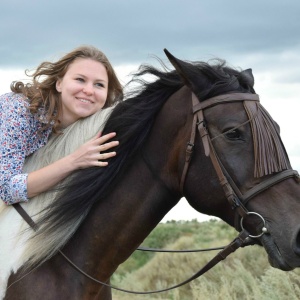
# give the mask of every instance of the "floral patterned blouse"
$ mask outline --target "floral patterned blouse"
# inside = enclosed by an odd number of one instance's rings
[[[22,94],[8,93],[0,96],[0,183],[0,198],[8,205],[19,202],[28,202],[27,189],[27,174],[22,173],[22,169],[24,164],[25,158],[46,144],[52,130],[51,126],[46,129],[42,129],[43,124],[37,116],[31,114],[28,108],[29,104],[28,100]]]

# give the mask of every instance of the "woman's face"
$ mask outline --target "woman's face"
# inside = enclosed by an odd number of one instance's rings
[[[61,124],[64,128],[72,124],[79,119],[87,117],[99,111],[105,104],[108,92],[108,77],[106,69],[102,63],[91,59],[83,58],[77,58],[69,66],[66,73],[62,79],[57,80],[56,84],[56,88],[59,93],[61,93],[62,109],[62,113],[60,117]]]

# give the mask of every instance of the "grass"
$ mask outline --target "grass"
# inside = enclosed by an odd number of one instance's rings
[[[183,287],[163,293],[148,295],[134,295],[113,291],[113,300],[152,300],[156,299],[165,300],[208,300],[226,300],[243,299],[248,300],[253,299],[268,300],[272,299],[289,300],[300,299],[300,270],[285,272],[272,268],[267,261],[267,256],[263,248],[258,245],[239,249],[225,260],[204,275]],[[112,278],[112,283],[126,289],[144,291],[160,289],[176,284],[188,278],[195,273],[209,260],[213,257],[216,252],[192,253],[181,254],[165,253],[152,254],[141,252],[136,252],[123,264],[119,268]],[[233,229],[223,222],[214,220],[200,223],[194,220],[190,222],[171,222],[159,225],[144,242],[143,246],[158,248],[183,249],[191,249],[221,246],[228,244],[237,234]]]

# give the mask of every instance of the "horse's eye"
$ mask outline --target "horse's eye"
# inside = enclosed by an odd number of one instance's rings
[[[226,138],[230,139],[231,140],[237,140],[241,139],[241,133],[238,129],[234,129],[234,130],[229,131],[225,133]]]

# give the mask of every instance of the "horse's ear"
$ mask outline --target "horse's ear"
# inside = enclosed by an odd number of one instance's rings
[[[251,68],[241,71],[240,76],[246,79],[248,84],[253,88],[254,86],[254,77],[252,71],[252,69]]]
[[[193,69],[193,65],[189,63],[183,61],[175,57],[166,49],[164,49],[164,51],[169,60],[174,67],[177,72],[180,76],[185,84],[194,92],[196,92],[194,87],[193,82],[190,77],[191,71]]]

